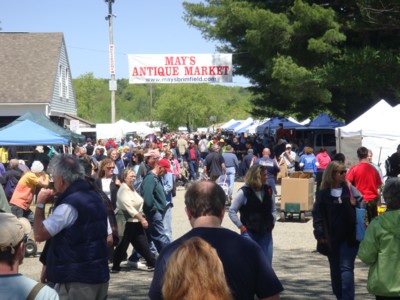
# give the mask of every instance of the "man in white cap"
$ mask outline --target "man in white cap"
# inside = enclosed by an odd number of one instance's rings
[[[19,265],[23,262],[25,251],[25,245],[24,245],[27,235],[32,230],[29,221],[23,217],[19,219],[12,214],[8,213],[0,213],[0,294],[2,299],[28,299],[28,295],[32,295],[30,299],[59,299],[58,295],[55,290],[43,284],[40,284],[34,280],[24,276],[18,272],[19,270]]]
[[[19,181],[10,200],[11,212],[18,217],[23,217],[27,218],[33,225],[33,213],[30,209],[36,189],[37,188],[47,187],[49,183],[49,176],[44,172],[44,168],[43,164],[39,161],[34,161],[31,166],[31,170],[23,175]]]
[[[281,154],[280,158],[283,158],[285,161],[287,166],[288,172],[289,175],[295,171],[295,166],[296,154],[293,150],[292,152],[292,148],[291,144],[287,143],[285,147],[285,151]]]

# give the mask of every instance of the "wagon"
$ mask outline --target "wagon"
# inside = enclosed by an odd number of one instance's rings
[[[311,210],[314,202],[314,178],[283,178],[281,186],[281,196],[280,217],[281,221],[285,221],[287,219],[293,219],[297,216],[300,222],[306,222],[305,213]]]

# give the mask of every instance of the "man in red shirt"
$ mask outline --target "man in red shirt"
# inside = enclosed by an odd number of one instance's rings
[[[185,161],[188,163],[189,170],[190,174],[190,179],[192,180],[196,180],[199,166],[200,157],[200,153],[195,145],[194,140],[190,140],[189,142],[189,146],[186,150],[184,156]]]
[[[366,204],[367,215],[369,224],[373,218],[377,216],[377,207],[379,192],[378,190],[382,183],[381,179],[379,174],[374,167],[368,160],[368,149],[365,147],[361,147],[357,149],[357,154],[359,159],[359,163],[355,166],[351,167],[346,176],[347,180],[359,190],[363,196],[363,199]]]

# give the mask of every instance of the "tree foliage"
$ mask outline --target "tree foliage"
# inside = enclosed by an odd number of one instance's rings
[[[395,21],[399,10],[398,1],[361,0],[315,0],[271,0],[267,1],[205,0],[201,3],[184,2],[185,13],[184,18],[188,24],[199,29],[205,38],[219,42],[218,51],[234,53],[234,73],[248,77],[252,85],[252,111],[255,116],[272,116],[278,114],[292,115],[300,118],[311,117],[323,111],[348,121],[357,116],[382,98],[392,102],[397,102],[399,91],[400,67],[399,63],[400,29]],[[371,16],[372,9],[381,9],[380,17]]]
[[[152,116],[150,116],[150,85],[129,85],[127,79],[119,79],[117,83],[116,102],[116,118],[131,121],[142,121],[157,120],[167,124],[170,129],[176,129],[180,126],[186,125],[191,128],[203,127],[211,125],[210,117],[214,115],[219,123],[233,118],[238,119],[246,119],[249,115],[251,93],[244,88],[202,84],[154,84],[152,95]],[[74,80],[74,87],[77,100],[78,116],[97,123],[109,123],[111,118],[111,99],[107,79],[95,79],[92,73],[87,73]]]

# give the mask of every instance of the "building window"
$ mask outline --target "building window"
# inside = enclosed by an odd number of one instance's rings
[[[70,95],[69,84],[69,70],[67,67],[65,70],[65,98],[68,99],[69,99]]]
[[[63,74],[62,65],[60,65],[59,68],[59,97],[62,97],[63,95]]]

